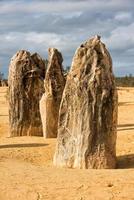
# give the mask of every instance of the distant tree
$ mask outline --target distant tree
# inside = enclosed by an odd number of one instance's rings
[[[66,70],[69,71],[70,70],[70,66],[66,66]]]
[[[0,81],[3,80],[4,75],[1,71],[0,74]]]
[[[133,76],[130,72],[129,77],[129,78],[133,77]]]
[[[64,69],[64,73],[68,73],[70,69],[70,66],[66,66]]]

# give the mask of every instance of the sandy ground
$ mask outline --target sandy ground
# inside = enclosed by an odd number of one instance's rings
[[[52,161],[56,140],[54,139],[44,139],[40,137],[34,137],[8,138],[8,105],[5,97],[7,88],[0,88],[0,200],[134,200],[134,88],[119,88],[118,92],[119,94],[119,113],[118,128],[117,151],[118,168],[113,170],[87,170],[65,169],[59,169],[52,166]]]

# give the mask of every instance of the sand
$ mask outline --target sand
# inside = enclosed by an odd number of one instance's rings
[[[52,160],[56,143],[56,139],[46,139],[39,137],[20,137],[12,138],[8,137],[8,104],[6,98],[6,94],[7,88],[1,88],[0,89],[0,200],[134,200],[134,88],[119,88],[118,92],[119,94],[119,110],[117,146],[117,152],[118,168],[113,170],[88,170],[64,169],[55,168],[52,164]]]

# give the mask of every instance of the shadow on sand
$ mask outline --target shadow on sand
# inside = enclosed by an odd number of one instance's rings
[[[125,106],[134,105],[134,102],[120,102],[119,101],[118,106]]]
[[[12,144],[0,145],[0,149],[9,148],[19,148],[32,147],[41,147],[46,146],[49,144],[37,143],[30,143],[28,144]]]
[[[118,156],[117,158],[117,169],[127,169],[134,168],[134,154],[129,154],[127,155]]]
[[[119,124],[117,127],[117,131],[121,131],[130,130],[134,130],[134,124]]]
[[[125,169],[134,168],[134,154],[127,154],[129,155],[125,155],[119,156],[117,158],[117,168],[120,169]],[[134,124],[119,124],[117,128],[117,131],[134,130]]]

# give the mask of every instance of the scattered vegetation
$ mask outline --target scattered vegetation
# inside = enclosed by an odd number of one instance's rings
[[[119,87],[134,87],[134,77],[130,74],[128,77],[127,75],[124,77],[116,77],[116,85]]]
[[[3,80],[4,75],[1,71],[0,74],[0,81]]]
[[[134,87],[134,76],[132,74],[128,74],[130,75],[127,75],[123,77],[117,77],[115,78],[117,87]],[[64,68],[64,74],[68,75],[66,74],[69,72],[70,68],[70,66],[66,66],[68,67]],[[0,73],[0,81],[3,80],[7,80],[5,79],[4,79],[4,75],[1,71]]]

